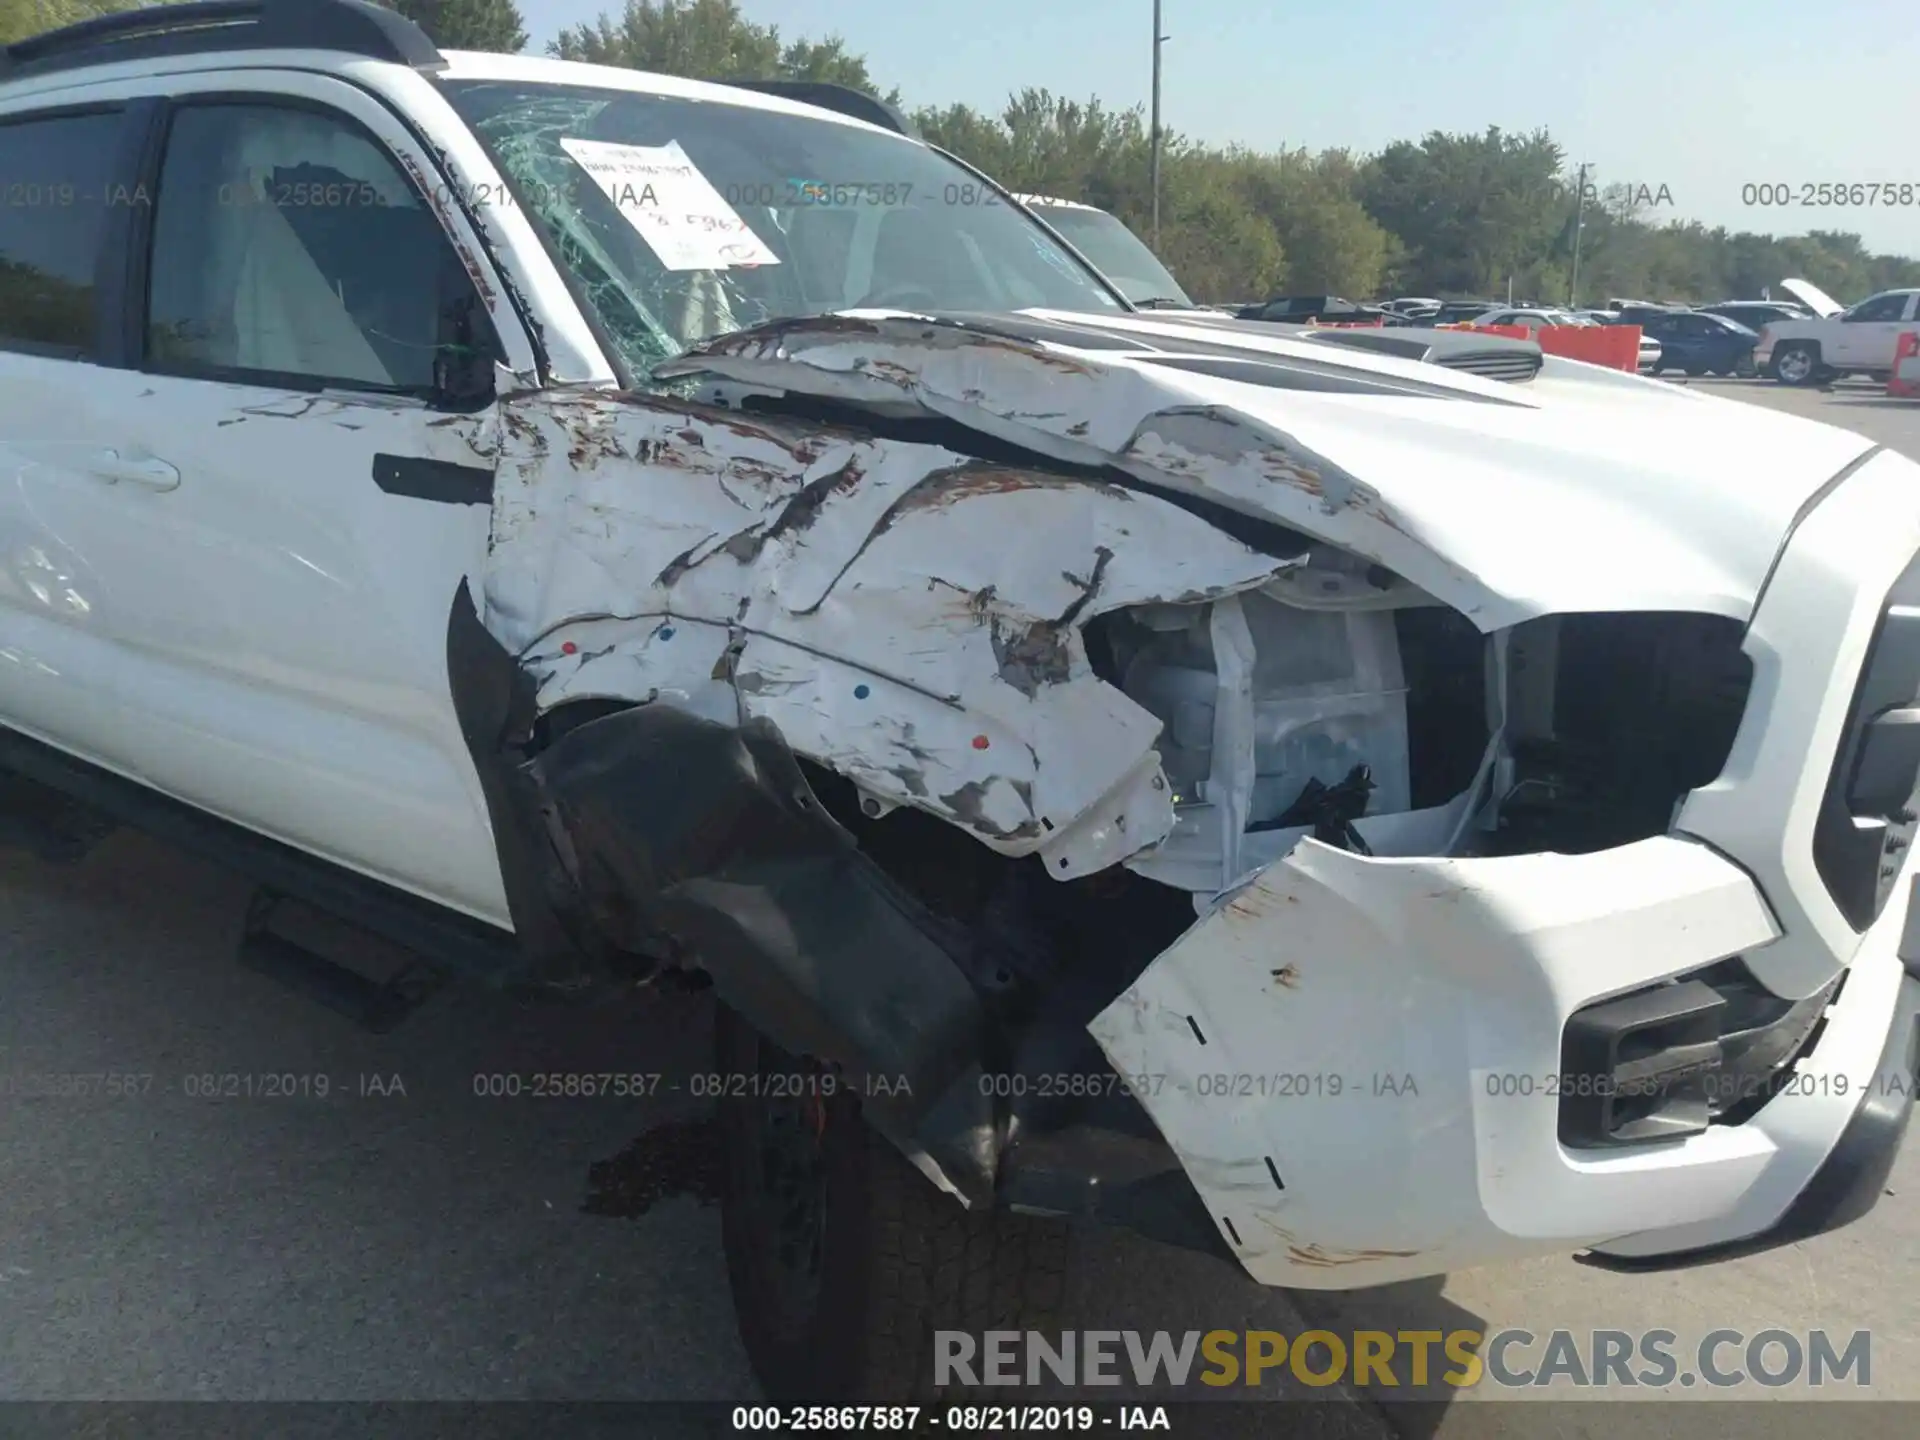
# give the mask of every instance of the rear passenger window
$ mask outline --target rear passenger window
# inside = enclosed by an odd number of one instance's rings
[[[438,219],[375,137],[339,117],[263,103],[183,107],[173,118],[155,200],[147,338],[148,364],[174,372],[311,379],[325,385],[431,395],[440,387],[443,361],[476,348],[498,354],[490,322]]]
[[[44,351],[78,359],[94,351],[96,316],[95,271],[105,233],[121,124],[120,111],[0,122],[0,347]]]

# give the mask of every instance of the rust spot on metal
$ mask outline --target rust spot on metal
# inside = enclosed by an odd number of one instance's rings
[[[1382,1260],[1412,1258],[1421,1253],[1415,1250],[1367,1249],[1348,1250],[1338,1249],[1331,1250],[1316,1244],[1293,1244],[1288,1246],[1288,1256],[1297,1264],[1319,1268],[1333,1268],[1346,1265],[1370,1263]]]
[[[930,473],[893,507],[885,523],[890,523],[901,514],[923,510],[945,508],[974,496],[1012,493],[1051,488],[1064,488],[1078,483],[1029,471],[1005,468],[977,462],[971,462]]]
[[[864,471],[857,461],[851,458],[838,468],[808,483],[797,492],[761,537],[763,545],[790,533],[803,531],[812,525],[827,502],[836,495],[852,490],[864,480]]]
[[[1026,341],[987,332],[962,323],[889,320],[873,321],[834,314],[780,320],[714,338],[655,370],[666,379],[698,371],[700,360],[752,359],[790,360],[804,365],[799,353],[808,339],[827,341],[853,336],[880,339],[904,351],[970,348],[995,350],[1045,366],[1064,374],[1088,377],[1096,373],[1091,365]],[[855,358],[853,370],[904,387],[918,381],[919,369],[905,360],[866,355]]]
[[[1031,699],[1045,685],[1066,683],[1071,677],[1070,633],[1049,622],[1036,622],[1020,628],[996,616],[990,628],[990,638],[1001,679]]]
[[[1245,920],[1259,920],[1265,916],[1267,909],[1266,901],[1270,898],[1256,888],[1249,887],[1236,894],[1223,908],[1228,913]]]

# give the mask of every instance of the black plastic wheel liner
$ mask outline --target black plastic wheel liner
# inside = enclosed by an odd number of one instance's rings
[[[540,800],[554,849],[571,868],[580,903],[595,931],[616,949],[657,947],[662,937],[711,976],[717,995],[786,1052],[831,1062],[859,1098],[868,1120],[910,1155],[925,1155],[971,1203],[991,1203],[998,1149],[994,1109],[979,1078],[989,1039],[986,1011],[966,969],[962,948],[918,902],[880,869],[821,805],[775,725],[761,719],[732,727],[652,703],[602,716],[569,731],[525,764],[523,773]]]
[[[585,984],[596,976],[594,939],[572,923],[566,898],[571,885],[543,839],[537,797],[529,792],[519,771],[535,717],[534,683],[481,621],[467,583],[463,581],[450,607],[447,640],[449,690],[456,717],[482,789],[522,966],[513,981],[516,985],[565,988]]]

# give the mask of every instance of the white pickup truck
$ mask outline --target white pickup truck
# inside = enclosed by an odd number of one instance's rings
[[[718,998],[727,1253],[746,1351],[773,1399],[907,1399],[931,1384],[933,1333],[1033,1328],[1059,1286],[1066,1221],[1099,1220],[1209,1252],[1268,1286],[1345,1289],[1572,1249],[1633,1266],[1782,1243],[1850,1221],[1878,1200],[1909,1114],[1916,1034],[1909,917],[1920,753],[1920,466],[1855,434],[1461,331],[1299,330],[1212,314],[1137,310],[994,182],[887,125],[747,89],[544,59],[440,52],[408,21],[360,0],[208,0],[117,15],[10,46],[0,64],[0,288],[0,792],[65,856],[117,821],[208,849],[260,881],[242,956],[384,1029],[450,976],[569,996],[691,974]],[[319,907],[416,957],[374,974],[371,943],[315,948],[298,907]]]
[[[1789,280],[1783,286],[1816,312],[1815,318],[1771,322],[1765,326],[1755,350],[1755,363],[1760,372],[1788,385],[1811,385],[1858,373],[1884,382],[1893,369],[1899,337],[1903,332],[1920,329],[1920,289],[1897,289],[1877,293],[1846,309],[1805,280]]]

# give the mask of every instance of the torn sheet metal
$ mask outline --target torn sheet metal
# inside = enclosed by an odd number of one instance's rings
[[[1780,932],[1749,877],[1704,844],[1662,836],[1594,854],[1469,859],[1360,857],[1308,839],[1223,898],[1088,1026],[1118,1074],[1154,1077],[1140,1098],[1195,1183],[1227,1242],[1259,1282],[1297,1288],[1355,1288],[1527,1255],[1564,1252],[1630,1229],[1666,1227],[1730,1209],[1766,1166],[1766,1146],[1741,1127],[1723,1127],[1670,1144],[1571,1154],[1558,1141],[1559,1043],[1568,1015],[1585,1004],[1770,944]]]
[[[1177,316],[1025,316],[1028,321],[1068,320],[1097,339],[1083,346],[1037,340],[989,317],[922,317],[875,311],[784,321],[718,338],[654,369],[658,377],[691,377],[840,401],[883,415],[935,416],[1061,462],[1114,468],[1142,484],[1208,499],[1317,537],[1383,565],[1492,631],[1540,614],[1586,610],[1678,610],[1746,617],[1796,511],[1869,442],[1734,405],[1677,403],[1666,389],[1595,399],[1571,382],[1551,392],[1478,379],[1415,361],[1181,322]],[[1216,353],[1230,343],[1273,371],[1264,384],[1179,367],[1182,350]],[[1379,395],[1381,377],[1420,382],[1421,394]],[[1489,390],[1505,392],[1508,404],[1481,403]]]
[[[1262,585],[1297,561],[1259,553],[1167,500],[1112,484],[987,463],[941,447],[655,399],[574,390],[508,400],[486,581],[487,623],[538,680],[541,708],[580,698],[660,699],[709,718],[770,719],[797,752],[843,773],[880,800],[920,808],[958,825],[1004,855],[1042,854],[1056,879],[1106,867],[1154,845],[1173,828],[1172,800],[1153,748],[1161,721],[1092,673],[1080,628],[1100,613],[1143,603],[1198,603]]]

